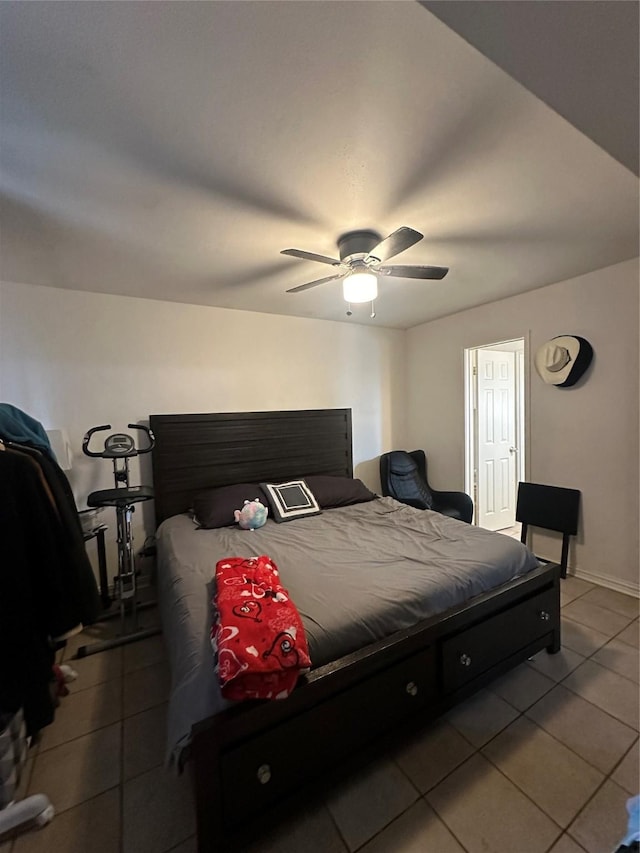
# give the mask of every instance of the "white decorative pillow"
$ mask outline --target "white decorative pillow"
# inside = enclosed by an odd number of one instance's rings
[[[315,497],[303,478],[280,483],[261,483],[260,485],[266,496],[274,520],[278,523],[304,517],[320,514],[321,510]]]

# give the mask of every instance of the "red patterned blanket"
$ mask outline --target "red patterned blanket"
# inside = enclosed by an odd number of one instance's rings
[[[217,613],[211,632],[211,641],[216,657],[216,668],[223,696],[229,700],[286,698],[292,691],[300,674],[307,671],[311,664],[304,630],[300,616],[287,591],[280,585],[277,566],[267,555],[254,558],[232,557],[218,561],[216,568],[217,588],[213,603]]]

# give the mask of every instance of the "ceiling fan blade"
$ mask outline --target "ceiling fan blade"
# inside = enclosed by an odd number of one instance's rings
[[[424,235],[408,227],[401,227],[388,236],[371,249],[366,260],[375,259],[379,262],[383,262],[407,249],[422,239]]]
[[[303,259],[315,261],[337,266],[341,265],[341,261],[339,259],[331,258],[326,256],[295,249],[285,249],[280,252],[281,254]]]
[[[377,269],[373,269],[374,272],[378,272],[384,275],[407,278],[440,280],[445,277],[450,268],[433,266],[412,266],[398,265],[396,266],[384,266]]]
[[[287,290],[286,293],[294,293],[303,291],[325,283],[344,278],[344,274],[340,273],[317,280],[312,281]]]

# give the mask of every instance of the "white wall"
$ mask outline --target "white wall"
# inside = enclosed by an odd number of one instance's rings
[[[41,420],[47,428],[66,427],[76,455],[70,477],[80,505],[90,490],[112,486],[109,463],[81,455],[81,437],[89,426],[107,422],[121,430],[128,422],[145,421],[151,413],[352,407],[356,476],[378,489],[378,454],[395,447],[424,447],[430,456],[430,477],[437,488],[464,488],[463,348],[524,336],[531,352],[556,333],[580,334],[592,342],[596,355],[587,377],[572,389],[545,386],[534,372],[528,379],[530,480],[578,488],[584,493],[581,532],[569,560],[578,572],[626,590],[638,587],[638,479],[639,330],[638,263],[633,261],[416,327],[409,332],[25,285],[0,283],[0,400],[13,403]],[[560,543],[540,535],[533,542],[539,553],[558,558]],[[149,465],[142,468],[145,483],[151,477]]]
[[[354,472],[372,488],[379,489],[378,455],[404,443],[405,394],[405,336],[402,331],[59,289],[2,283],[0,287],[0,399],[18,406],[50,428],[66,427],[75,456],[70,478],[80,507],[91,490],[113,486],[112,467],[108,461],[89,459],[81,454],[81,437],[90,426],[106,423],[124,431],[128,422],[147,421],[150,414],[352,407]],[[150,465],[142,463],[144,482],[150,482]],[[132,465],[132,483],[140,482],[138,468]],[[151,512],[144,512],[148,530],[152,523]]]
[[[634,260],[416,327],[407,332],[407,448],[424,447],[430,461],[430,478],[436,488],[462,488],[464,484],[464,416],[463,349],[519,337],[528,340],[529,480],[582,490],[582,514],[579,536],[570,553],[570,563],[581,576],[590,577],[627,591],[637,591],[639,566],[638,523],[639,306],[638,261]],[[588,374],[573,388],[559,388],[543,384],[533,369],[532,356],[545,341],[558,334],[578,334],[591,342],[595,356]],[[559,560],[560,544],[555,535],[537,534],[532,541],[538,554]]]

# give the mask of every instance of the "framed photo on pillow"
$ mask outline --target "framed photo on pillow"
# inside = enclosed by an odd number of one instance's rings
[[[267,499],[273,519],[279,523],[320,514],[321,510],[315,497],[304,479],[298,479],[280,483],[260,483],[261,487]]]

